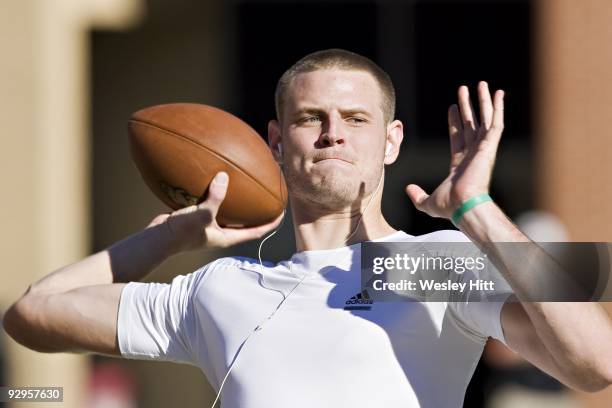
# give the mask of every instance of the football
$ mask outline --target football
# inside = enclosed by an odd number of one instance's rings
[[[143,179],[153,193],[173,210],[199,203],[206,199],[208,185],[217,172],[224,171],[229,175],[228,191],[217,215],[217,223],[227,227],[248,227],[260,225],[271,221],[281,214],[287,204],[287,191],[285,181],[280,168],[262,137],[246,123],[232,114],[212,106],[190,103],[174,103],[149,107],[135,112],[129,120],[128,129],[132,157]]]

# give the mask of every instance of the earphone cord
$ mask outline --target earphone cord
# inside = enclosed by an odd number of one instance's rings
[[[273,317],[283,304],[293,292],[305,279],[308,275],[306,272],[286,295],[280,290],[265,286],[264,269],[261,254],[263,243],[277,233],[284,224],[285,217],[283,216],[281,223],[276,229],[269,234],[260,242],[258,250],[258,257],[261,270],[259,281],[260,285],[268,289],[279,292],[284,297],[281,301],[270,315],[254,328],[254,329],[245,339],[238,348],[221,383],[215,399],[210,408],[214,408],[217,402],[219,401],[223,388],[228,377],[233,368],[239,354],[244,346],[253,334],[261,330],[264,324]],[[344,240],[345,245],[349,239],[355,234],[361,223],[363,217],[373,199],[376,195],[381,185],[384,175],[384,164],[383,166],[383,170],[377,186],[374,192],[370,197],[363,211],[360,213],[358,221],[350,235]],[[293,261],[290,261],[289,268],[289,274],[292,274]]]
[[[229,366],[228,370],[221,383],[219,390],[213,403],[210,408],[214,408],[217,402],[219,401],[222,391],[224,385],[229,376],[229,375],[233,368],[239,354],[244,346],[253,334],[262,329],[264,324],[273,317],[275,313],[279,310],[282,305],[288,298],[291,294],[304,280],[308,275],[304,274],[303,276],[289,292],[286,297],[282,291],[278,291],[283,295],[283,300],[279,303],[273,312],[265,319],[261,323],[257,325],[253,331],[249,334],[241,344],[237,350],[235,355],[232,361]],[[292,264],[291,262],[289,271],[291,275],[292,268]],[[267,238],[274,234],[270,234]],[[260,251],[261,249],[261,243],[260,245]],[[273,289],[271,289],[277,291],[279,290]],[[265,239],[261,241],[263,242]],[[260,260],[261,263],[261,257]]]

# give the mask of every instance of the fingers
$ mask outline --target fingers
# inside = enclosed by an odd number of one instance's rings
[[[497,149],[504,127],[504,94],[505,94],[503,90],[497,90],[494,95],[493,108],[492,121],[492,125],[486,135],[486,140],[490,142],[492,147],[495,149]]]
[[[425,202],[429,196],[420,186],[414,184],[410,184],[405,188],[406,193],[412,202],[419,211],[424,211],[425,206]]]
[[[471,145],[475,137],[476,130],[478,126],[474,111],[470,100],[469,91],[467,86],[460,86],[458,90],[458,104],[461,120],[463,127],[464,141],[467,146]]]
[[[448,113],[448,127],[451,149],[451,158],[454,158],[457,153],[461,153],[465,147],[465,142],[463,137],[461,120],[458,107],[456,104],[450,106]]]
[[[199,210],[208,210],[211,214],[213,219],[216,217],[218,210],[226,195],[229,181],[229,177],[227,173],[219,171],[213,179],[208,189],[208,194],[206,200],[197,206]]]
[[[495,92],[494,98],[493,109],[492,126],[499,130],[503,129],[504,125],[504,96],[505,94],[503,90],[499,90]]]
[[[248,228],[222,228],[225,237],[226,243],[229,246],[250,240],[260,238],[268,232],[278,227],[281,223],[285,214],[284,210],[276,219],[266,224],[260,226]]]
[[[491,127],[492,123],[493,113],[493,107],[489,90],[488,85],[485,81],[480,81],[478,85],[478,95],[480,110],[480,117],[481,125],[487,130]]]
[[[458,105],[460,110],[462,122],[464,127],[472,130],[476,130],[478,126],[477,120],[471,103],[470,98],[469,91],[467,86],[464,85],[459,87],[458,92]]]
[[[503,102],[504,92],[500,90],[496,91],[492,103],[491,96],[488,84],[484,81],[480,81],[478,85],[478,96],[480,111],[480,116],[481,126],[479,128],[469,96],[469,89],[465,86],[461,86],[458,91],[459,103],[459,111],[463,127],[464,139],[464,145],[469,147],[478,135],[491,139],[488,131],[492,128],[499,130],[503,129]]]

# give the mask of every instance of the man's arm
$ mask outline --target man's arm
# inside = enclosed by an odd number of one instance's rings
[[[130,236],[108,248],[73,264],[63,267],[31,285],[23,296],[14,303],[5,314],[3,324],[8,334],[24,346],[42,352],[80,352],[87,351],[118,356],[120,352],[117,341],[117,317],[121,293],[126,282],[141,280],[168,257],[183,251],[205,248],[225,247],[259,237],[279,225],[282,215],[271,223],[258,227],[242,229],[222,228],[216,222],[215,217],[227,191],[227,180],[215,181],[210,185],[208,198],[203,203],[156,217],[146,229]]]
[[[82,352],[87,351],[109,355],[120,356],[117,340],[117,317],[120,295],[125,284],[111,284],[107,285],[86,286],[59,293],[38,293],[34,294],[29,291],[6,312],[3,322],[6,331],[17,342],[33,350],[41,352]]]
[[[502,328],[510,347],[537,366],[571,387],[585,391],[597,391],[612,383],[612,324],[605,310],[596,303],[528,302],[535,298],[533,290],[546,289],[546,285],[557,288],[555,279],[563,275],[547,275],[553,262],[543,250],[527,239],[493,202],[484,202],[469,210],[460,220],[459,227],[475,244],[486,252],[511,286],[520,302],[506,302],[502,310]],[[459,87],[458,104],[450,107],[448,116],[451,151],[450,175],[430,195],[414,184],[407,186],[406,192],[416,207],[432,216],[451,219],[453,212],[469,199],[488,192],[497,150],[503,129],[503,91],[497,91],[492,102],[487,83],[481,82],[477,90],[480,107],[480,126],[470,103],[467,86]],[[500,249],[499,242],[515,242],[527,245],[529,257],[523,259]],[[545,265],[541,270],[534,270],[533,265]]]
[[[503,330],[509,347],[536,366],[570,387],[583,391],[593,392],[601,390],[612,383],[612,322],[607,313],[597,302],[541,302],[527,301],[517,302],[509,301],[503,306],[501,319]],[[466,213],[459,226],[464,233],[478,246],[485,247],[494,263],[504,272],[504,277],[513,288],[518,299],[534,299],[534,294],[529,293],[534,285],[530,285],[531,275],[540,273],[543,277],[549,270],[546,265],[547,254],[534,243],[529,244],[528,238],[522,234],[497,206],[490,202],[478,206]],[[496,242],[522,242],[529,246],[529,251],[539,251],[527,261],[510,255],[505,250],[496,250]],[[555,281],[552,276],[548,281]]]
[[[177,251],[166,224],[162,223],[150,227],[127,238],[104,250],[73,264],[63,267],[31,285],[26,292],[6,313],[4,319],[5,330],[17,341],[27,347],[42,352],[77,351],[89,351],[114,355],[120,355],[116,338],[116,323],[120,295],[125,284],[120,282],[138,281],[143,278],[167,258]]]

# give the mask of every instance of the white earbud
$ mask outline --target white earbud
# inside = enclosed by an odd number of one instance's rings
[[[283,159],[282,144],[280,143],[278,143],[276,149],[278,153],[278,157],[276,159],[279,165],[282,166]]]

